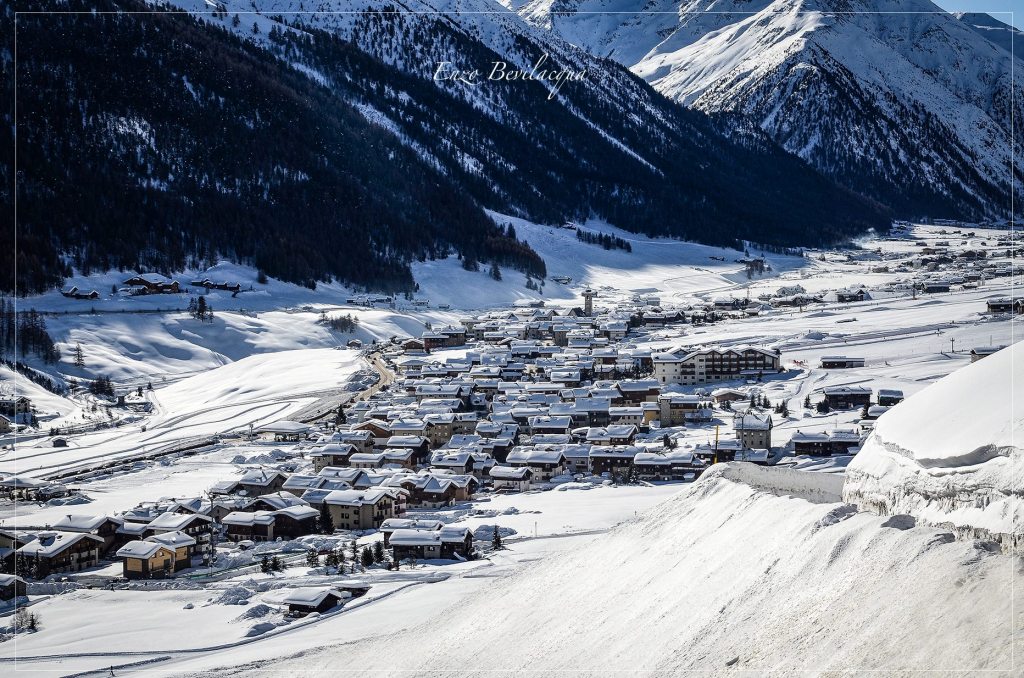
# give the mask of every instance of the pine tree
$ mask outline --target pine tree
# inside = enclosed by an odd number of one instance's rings
[[[271,572],[271,564],[268,556],[264,555],[260,562],[260,568],[261,572],[265,574]]]
[[[207,303],[204,295],[200,295],[196,301],[196,307],[194,313],[194,317],[202,322],[206,319],[207,311]]]
[[[361,563],[363,570],[373,565],[374,563],[374,557],[371,548],[367,546],[362,549],[361,556]]]
[[[320,559],[319,555],[315,549],[310,549],[306,555],[306,563],[308,567],[314,568],[320,566]]]
[[[827,399],[823,399],[818,403],[817,408],[818,413],[828,413],[831,409]]]
[[[788,401],[783,400],[780,407],[780,414],[784,417],[789,417],[790,413],[788,407]]]
[[[749,402],[749,409],[753,409],[756,408],[757,404],[757,398],[755,394],[751,394]]]
[[[493,529],[492,542],[492,550],[499,550],[503,549],[502,541],[498,526],[496,524]]]
[[[385,551],[383,541],[376,541],[373,546],[373,561],[378,564],[384,563],[385,559]]]
[[[81,368],[85,366],[83,352],[80,343],[76,343],[74,351],[74,365]]]
[[[278,556],[276,554],[271,558],[270,565],[270,569],[275,572],[279,572],[283,570],[283,566]]]
[[[318,524],[318,529],[321,534],[333,534],[334,530],[333,520],[331,516],[329,508],[326,502],[321,502],[320,513]]]
[[[803,405],[806,408],[810,408],[812,405],[810,396],[809,394],[805,397]]]
[[[332,548],[327,554],[325,558],[325,565],[329,567],[337,567],[339,564],[338,556],[337,552]]]
[[[499,281],[503,278],[500,270],[496,262],[492,262],[489,272],[490,277],[494,280]]]

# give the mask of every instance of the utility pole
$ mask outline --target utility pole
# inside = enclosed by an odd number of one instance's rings
[[[955,339],[951,337],[950,341],[951,343],[951,353],[955,352],[954,349],[954,345]]]

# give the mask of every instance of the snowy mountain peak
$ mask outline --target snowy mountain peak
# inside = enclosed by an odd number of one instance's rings
[[[1011,122],[1021,115],[1022,85],[1011,82],[1012,58],[1001,41],[1011,39],[987,22],[971,21],[945,12],[928,0],[577,0],[538,0],[513,7],[527,20],[595,53],[622,62],[671,99],[706,112],[735,112],[751,118],[783,146],[844,183],[908,214],[940,216],[1007,217],[1011,187],[1021,188],[1020,162],[1011,179]]]

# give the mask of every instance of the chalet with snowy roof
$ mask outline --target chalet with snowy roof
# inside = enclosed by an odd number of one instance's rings
[[[293,506],[304,506],[308,504],[297,495],[287,491],[278,492],[259,496],[246,508],[253,511],[262,510],[273,511]]]
[[[327,587],[298,587],[290,590],[286,596],[282,599],[282,603],[288,606],[289,616],[301,617],[315,612],[321,614],[327,612],[347,600],[352,595]]]
[[[384,520],[394,517],[394,499],[390,493],[380,488],[357,490],[340,490],[332,491],[324,497],[323,503],[327,505],[335,529],[348,530],[362,530],[377,529]]]
[[[195,538],[183,532],[175,531],[161,533],[147,537],[144,541],[162,544],[174,552],[173,572],[177,572],[193,566],[192,557],[197,543]]]
[[[372,437],[369,437],[370,442],[369,449],[357,448],[351,444],[341,443],[330,443],[310,453],[310,458],[313,463],[314,471],[318,472],[325,467],[348,466],[350,457],[357,452],[366,453],[372,452]],[[367,435],[371,432],[366,431]]]
[[[180,531],[195,539],[195,544],[190,547],[190,558],[202,558],[205,563],[212,553],[213,518],[198,514],[180,514],[172,512],[165,512],[155,518],[147,524],[146,535],[151,536],[169,532]]]
[[[836,300],[841,303],[859,302],[871,299],[870,294],[862,287],[852,287],[836,291]]]
[[[635,405],[640,405],[645,402],[656,402],[661,391],[661,387],[658,381],[654,379],[645,379],[643,380],[623,380],[618,382],[617,387],[622,396],[622,404],[626,406]]]
[[[498,491],[504,490],[522,492],[529,490],[533,475],[532,471],[528,466],[516,467],[495,465],[489,469],[488,474],[491,480],[493,488]]]
[[[976,347],[972,349],[970,354],[972,363],[989,356],[1001,350],[1006,346],[998,346]]]
[[[33,409],[31,400],[24,396],[0,396],[0,413],[10,418],[10,421],[16,421],[19,415],[30,414]]]
[[[173,573],[175,558],[174,550],[158,542],[142,541],[129,541],[116,552],[115,556],[123,561],[123,576],[128,579],[145,579],[164,578],[169,576]]]
[[[859,408],[870,404],[873,391],[870,387],[862,386],[832,386],[823,388],[824,399],[832,409],[846,409]]]
[[[287,479],[287,475],[278,471],[258,468],[248,470],[235,481],[236,485],[235,491],[253,497],[276,492],[282,489],[284,483]]]
[[[663,428],[677,426],[684,426],[690,422],[710,421],[713,414],[710,402],[706,397],[688,394],[662,394],[658,399],[660,425]]]
[[[181,291],[180,284],[175,280],[171,280],[161,275],[150,273],[135,275],[124,281],[124,284],[132,288],[130,292],[134,295],[178,293]]]
[[[829,442],[831,454],[836,455],[842,455],[851,454],[855,449],[860,447],[861,441],[861,437],[860,433],[852,429],[836,429],[829,434]]]
[[[56,521],[52,526],[54,530],[70,532],[80,532],[94,535],[101,538],[105,544],[100,554],[103,555],[113,547],[117,538],[117,530],[125,522],[121,518],[106,516],[97,516],[74,514],[69,514]]]
[[[621,425],[612,425],[605,427],[591,427],[587,430],[585,441],[591,445],[606,446],[616,446],[631,445],[635,439],[638,429],[636,425],[630,424],[625,424]]]
[[[537,416],[531,416],[526,419],[532,434],[564,434],[568,432],[572,422],[571,418],[567,416],[550,416],[541,415]]]
[[[652,481],[680,481],[691,482],[698,478],[707,467],[705,463],[694,455],[692,451],[677,449],[670,449],[661,451],[639,451],[634,457],[633,463],[638,479]]]
[[[988,313],[1010,313],[1019,314],[1024,313],[1024,298],[1017,298],[1001,297],[987,300],[986,305]]]
[[[771,449],[773,421],[770,413],[755,411],[735,414],[733,420],[734,429],[738,440],[740,440],[744,448],[753,449]]]
[[[823,432],[805,432],[797,430],[791,438],[791,442],[794,454],[798,455],[817,456],[831,456],[831,443],[828,434]]]
[[[744,449],[741,441],[737,439],[731,439],[723,438],[714,442],[698,444],[693,448],[692,452],[695,457],[709,464],[722,463],[735,460],[738,454]]]
[[[896,389],[877,389],[877,404],[880,406],[884,406],[888,407],[898,404],[904,400],[904,394],[902,390]]]
[[[590,451],[590,472],[594,475],[608,474],[610,476],[616,476],[625,479],[634,463],[635,455],[640,452],[640,448],[628,445],[618,446],[601,446],[593,445]]]
[[[11,574],[0,574],[0,600],[7,601],[13,600],[27,596],[27,586],[25,581],[21,577]]]
[[[890,406],[870,405],[863,419],[868,421],[872,421],[876,420],[888,411]]]
[[[566,471],[566,461],[561,446],[553,446],[549,447],[515,447],[509,453],[504,463],[513,467],[525,467],[531,469],[533,476],[533,480],[540,482],[547,482],[556,476],[563,475]]]
[[[383,535],[383,539],[385,548],[389,547],[390,543],[390,536],[397,530],[420,530],[427,531],[440,530],[445,525],[441,521],[399,518],[390,518],[382,522],[379,530]]]
[[[54,573],[75,572],[94,567],[98,564],[101,551],[104,547],[103,539],[97,536],[81,532],[65,532],[48,530],[36,534],[36,538],[17,549],[16,558],[23,558],[35,578],[44,578]]]
[[[74,286],[69,289],[60,291],[63,297],[79,300],[94,300],[99,298],[99,293],[95,290],[81,290],[76,286]]]
[[[418,560],[430,560],[435,559],[464,560],[469,558],[473,545],[473,535],[469,528],[464,527],[446,526],[438,530],[397,529],[391,535],[389,541],[395,561],[411,559]]]

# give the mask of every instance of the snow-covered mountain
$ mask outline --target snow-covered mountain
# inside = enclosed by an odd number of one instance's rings
[[[977,12],[955,12],[954,16],[984,37],[1018,58],[1024,58],[1024,33],[989,14]]]
[[[891,211],[833,182],[759,132],[726,135],[717,120],[674,104],[618,63],[597,58],[488,0],[341,0],[333,2],[177,0],[173,6],[136,0],[66,0],[67,14],[28,13],[17,34],[25,55],[17,61],[19,87],[18,158],[26,168],[19,189],[19,281],[21,291],[41,291],[60,283],[72,270],[144,269],[171,273],[225,259],[254,265],[274,277],[311,286],[334,280],[387,290],[413,290],[409,263],[459,254],[468,271],[494,263],[544,277],[544,264],[528,245],[492,223],[484,208],[550,225],[598,217],[627,230],[733,246],[743,239],[784,246],[834,242],[890,223]],[[13,165],[13,124],[0,126],[7,141],[0,176],[9,176]],[[13,252],[0,250],[0,270],[14,270]],[[45,10],[43,0],[27,0],[18,7]],[[11,75],[15,62],[0,60],[0,74]],[[0,290],[12,290],[14,280],[0,276]],[[14,77],[2,78],[12,98]]]
[[[786,148],[856,190],[873,196],[907,214],[939,216],[1006,216],[1010,209],[1010,189],[1021,187],[1022,169],[1019,160],[1011,181],[1011,120],[1020,125],[1024,93],[1021,82],[1011,85],[1011,57],[1004,47],[1011,34],[988,22],[948,14],[928,0],[534,0],[507,0],[522,16],[599,55],[622,62],[671,99],[706,112],[733,111],[750,117]]]

